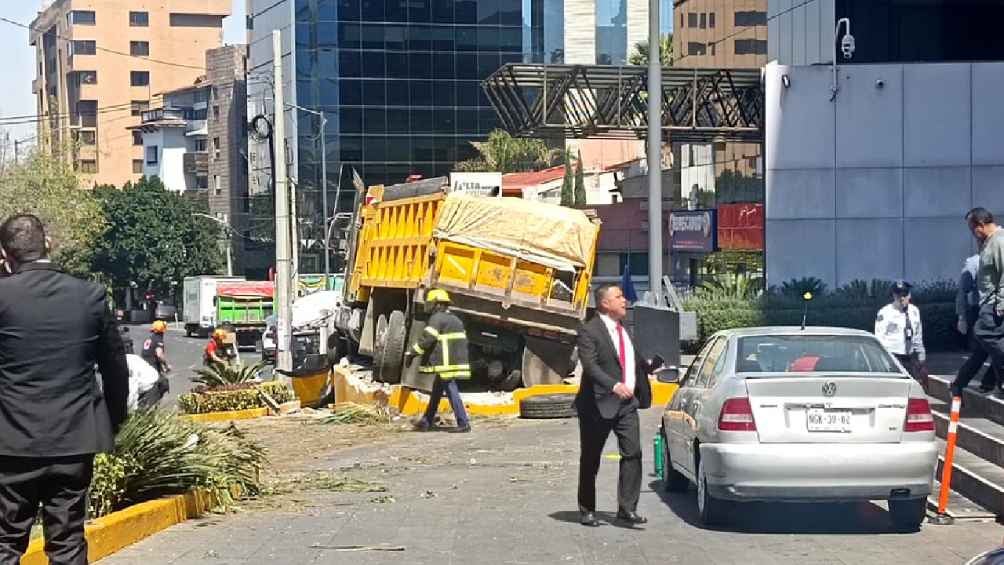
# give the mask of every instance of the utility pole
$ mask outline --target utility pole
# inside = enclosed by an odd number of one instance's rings
[[[661,73],[660,0],[649,0],[649,35],[648,98],[648,124],[647,147],[649,202],[648,218],[649,234],[649,292],[652,305],[663,305],[661,288],[663,267],[662,214],[662,177],[661,154],[662,138],[661,115],[662,104]]]
[[[291,283],[290,212],[290,199],[286,167],[285,128],[281,34],[279,30],[273,30],[274,122],[272,133],[274,142],[275,154],[273,175],[275,180],[276,248],[275,307],[277,319],[277,348],[276,369],[289,372],[292,368],[291,345],[292,334],[291,327],[292,305]]]
[[[233,268],[232,246],[233,242],[233,231],[229,224],[229,218],[227,214],[224,214],[222,220],[226,236],[226,256],[227,274],[230,278],[234,275]]]

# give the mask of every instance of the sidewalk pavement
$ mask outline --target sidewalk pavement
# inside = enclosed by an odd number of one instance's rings
[[[514,421],[505,422],[476,420],[473,434],[403,433],[386,446],[317,454],[316,468],[384,484],[387,493],[351,494],[322,491],[296,494],[302,507],[247,511],[183,523],[100,562],[104,565],[269,564],[279,563],[396,564],[590,564],[709,563],[776,564],[844,563],[858,565],[900,563],[958,563],[1001,542],[1004,530],[995,523],[961,523],[951,526],[924,526],[918,534],[893,534],[887,513],[878,505],[867,503],[835,505],[748,504],[738,509],[733,527],[714,531],[698,525],[695,493],[661,495],[659,482],[652,474],[652,438],[658,426],[659,407],[643,414],[642,429],[646,471],[639,511],[651,521],[637,530],[610,525],[615,507],[617,462],[615,440],[609,440],[597,487],[601,528],[580,527],[575,500],[579,431],[576,420]],[[404,551],[336,551],[334,546],[384,544],[404,547]]]

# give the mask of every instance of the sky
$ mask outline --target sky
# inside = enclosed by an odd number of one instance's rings
[[[0,53],[4,53],[6,61],[0,83],[0,117],[33,115],[36,111],[34,96],[31,92],[31,83],[34,78],[35,53],[28,43],[28,30],[5,22],[0,22]],[[25,24],[30,24],[42,4],[42,0],[0,0],[0,16]],[[224,20],[224,42],[230,44],[245,42],[245,0],[233,0],[232,15]],[[34,136],[35,132],[34,125],[12,127],[7,130],[13,139],[22,139]]]

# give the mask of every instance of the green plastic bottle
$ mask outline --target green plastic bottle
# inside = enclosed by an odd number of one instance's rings
[[[653,448],[654,452],[653,457],[656,475],[661,479],[664,479],[663,443],[662,432],[657,432],[654,437],[653,442]]]

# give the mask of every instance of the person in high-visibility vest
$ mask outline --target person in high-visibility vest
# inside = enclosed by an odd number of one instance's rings
[[[468,341],[463,323],[459,317],[449,311],[450,295],[443,289],[431,289],[426,296],[426,304],[430,306],[433,312],[419,339],[406,354],[406,363],[410,365],[411,360],[416,356],[421,357],[420,373],[435,374],[435,379],[428,406],[423,417],[415,423],[414,430],[419,431],[427,431],[432,427],[440,400],[445,391],[456,419],[456,427],[447,430],[452,433],[466,433],[471,431],[471,425],[460,395],[457,380],[469,379],[471,375],[468,354]]]

